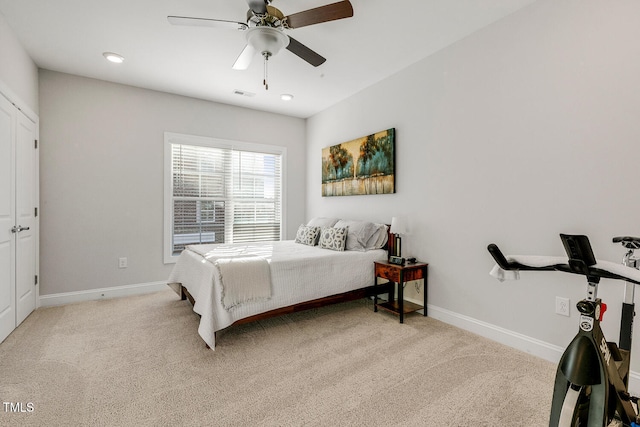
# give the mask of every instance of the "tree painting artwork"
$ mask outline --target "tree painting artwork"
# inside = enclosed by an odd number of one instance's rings
[[[395,193],[395,127],[379,132],[347,142],[324,148],[322,152],[322,196],[341,196]]]

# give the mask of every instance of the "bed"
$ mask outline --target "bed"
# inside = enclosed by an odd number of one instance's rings
[[[208,347],[215,349],[216,332],[235,324],[239,324],[334,303],[352,300],[374,295],[392,292],[391,286],[383,285],[374,286],[373,262],[387,259],[386,243],[388,238],[388,229],[386,225],[360,221],[351,221],[326,218],[315,218],[307,224],[300,226],[295,240],[257,243],[190,245],[180,255],[169,278],[169,282],[180,294],[182,299],[189,299],[193,305],[193,309],[200,317],[198,332]]]

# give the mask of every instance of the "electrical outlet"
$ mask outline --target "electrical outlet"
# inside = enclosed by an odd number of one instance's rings
[[[119,268],[127,268],[128,266],[128,259],[125,257],[120,257],[119,260]]]
[[[556,299],[556,314],[567,316],[570,316],[570,300],[567,298],[557,296]]]

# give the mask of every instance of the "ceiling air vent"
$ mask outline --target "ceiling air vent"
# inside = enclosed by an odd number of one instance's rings
[[[251,97],[255,96],[255,93],[244,91],[236,89],[233,93],[237,95],[245,96],[247,97]]]

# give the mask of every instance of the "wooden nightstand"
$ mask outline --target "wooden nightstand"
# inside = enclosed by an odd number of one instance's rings
[[[404,314],[423,309],[424,316],[427,316],[427,303],[428,263],[417,262],[412,264],[398,265],[383,261],[374,262],[375,268],[374,286],[378,286],[378,278],[383,278],[398,285],[398,298],[394,301],[394,296],[391,292],[387,301],[378,303],[377,292],[374,297],[374,312],[378,307],[385,310],[399,315],[400,323],[404,322]],[[406,282],[423,279],[423,306],[403,300],[403,288]]]

